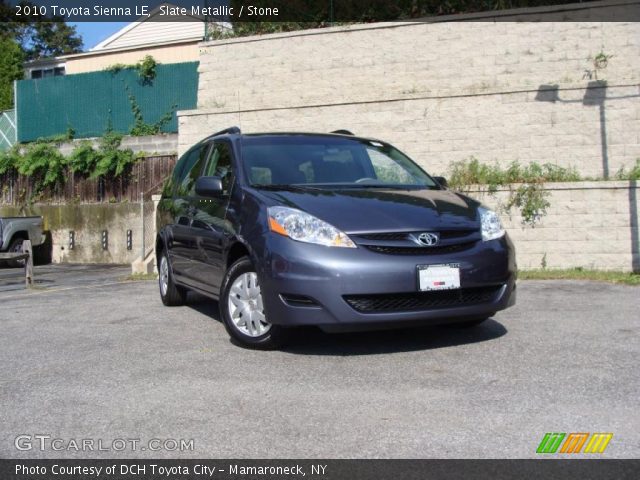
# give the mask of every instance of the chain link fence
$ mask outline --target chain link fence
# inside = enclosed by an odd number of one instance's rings
[[[17,131],[16,133],[15,110],[8,110],[6,111],[0,112],[0,151],[5,151],[12,147],[16,142]]]
[[[139,246],[139,252],[136,252],[136,256],[146,264],[150,259],[155,271],[155,242],[157,225],[156,224],[156,213],[157,203],[164,181],[155,185],[145,192],[141,192],[138,203],[140,208],[138,229],[140,241]]]
[[[140,205],[141,207],[140,230],[140,238],[142,238],[140,255],[142,259],[146,259],[151,253],[152,255],[155,245],[156,228],[155,213],[155,205],[150,196],[147,198],[142,197]]]

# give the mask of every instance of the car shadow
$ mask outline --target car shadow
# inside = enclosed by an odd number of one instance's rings
[[[291,330],[289,342],[280,350],[287,353],[303,355],[354,356],[429,350],[490,341],[504,336],[508,331],[504,325],[491,318],[476,327],[468,327],[449,325],[418,327],[343,333],[327,333],[315,327],[299,327]],[[187,305],[195,310],[221,323],[218,302],[196,294],[190,294]]]
[[[471,328],[467,328],[453,325],[403,328],[388,330],[370,331],[343,333],[326,333],[317,328],[302,329],[292,332],[291,341],[282,350],[289,353],[305,355],[357,356],[429,350],[488,341],[501,337],[507,333],[507,329],[500,323],[490,318],[482,324]]]

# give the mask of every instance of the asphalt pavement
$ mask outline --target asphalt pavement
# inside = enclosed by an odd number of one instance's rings
[[[473,329],[440,327],[369,333],[326,334],[314,329],[299,330],[284,351],[262,352],[241,349],[230,342],[218,316],[217,303],[195,295],[188,306],[172,308],[162,306],[154,281],[124,282],[128,266],[36,266],[36,289],[27,290],[15,279],[20,270],[0,269],[0,458],[190,458],[536,458],[536,448],[546,432],[613,432],[604,458],[632,458],[640,455],[640,418],[638,414],[640,339],[640,288],[575,281],[522,281],[518,287],[518,305]],[[150,439],[158,439],[163,450],[150,451]],[[95,441],[93,450],[81,447],[83,440]]]

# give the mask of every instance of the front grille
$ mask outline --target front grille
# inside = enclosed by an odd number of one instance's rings
[[[375,233],[356,235],[358,237],[362,239],[380,241],[396,241],[409,240],[413,234],[415,237],[424,231],[416,231],[414,232],[389,232]],[[439,231],[441,241],[442,240],[455,239],[468,236],[478,232],[475,230],[470,230],[449,230]]]
[[[358,312],[369,313],[397,312],[427,310],[440,308],[488,303],[494,300],[502,287],[501,285],[486,287],[423,292],[388,294],[360,295],[348,295],[343,297],[348,304]]]
[[[376,253],[400,255],[423,255],[446,254],[460,252],[472,248],[476,242],[468,242],[462,244],[438,246],[432,247],[414,247],[392,246],[368,245],[362,245],[366,248]]]
[[[391,240],[391,241],[406,240],[410,233],[408,232],[389,232],[387,233],[376,233],[359,235],[360,238],[370,240],[382,241]]]

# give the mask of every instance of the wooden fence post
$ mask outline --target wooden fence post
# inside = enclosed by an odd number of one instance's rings
[[[25,259],[25,281],[26,289],[33,285],[33,254],[31,242],[30,240],[24,240],[22,247],[22,253],[28,255]]]

